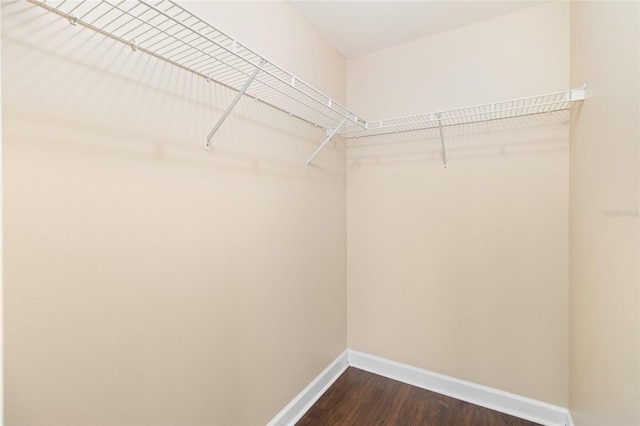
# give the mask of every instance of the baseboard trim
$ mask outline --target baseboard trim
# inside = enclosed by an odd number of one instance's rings
[[[496,389],[451,377],[358,351],[347,349],[340,355],[285,407],[266,426],[293,426],[313,405],[346,369],[350,366],[461,400],[541,424],[545,426],[574,426],[573,419],[568,409]]]
[[[348,365],[360,369],[445,395],[491,409],[548,426],[573,426],[573,421],[568,409],[492,388],[421,369],[372,355],[348,349]]]
[[[267,426],[293,426],[301,418],[348,367],[348,350],[346,350],[341,354],[284,408],[269,422]]]

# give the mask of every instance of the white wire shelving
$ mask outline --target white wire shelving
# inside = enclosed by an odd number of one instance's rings
[[[393,118],[371,121],[367,122],[364,128],[358,126],[346,125],[340,130],[340,134],[347,139],[386,134],[421,130],[513,118],[560,111],[570,109],[573,102],[585,100],[586,87],[582,87],[565,91],[478,105]]]
[[[208,148],[214,133],[239,99],[244,94],[270,105],[290,115],[326,130],[334,130],[343,120],[357,126],[364,126],[365,122],[345,107],[289,72],[269,61],[245,45],[199,18],[171,0],[100,0],[71,1],[67,0],[29,0],[68,19],[71,24],[86,27],[131,46],[133,50],[141,51],[237,91],[238,95],[207,138],[204,146]]]
[[[326,131],[326,138],[306,162],[308,168],[311,161],[336,134],[346,139],[438,128],[440,132],[444,165],[447,166],[442,127],[548,113],[569,109],[573,102],[585,100],[585,88],[499,102],[368,122],[342,105],[225,33],[202,20],[171,0],[28,0],[33,3],[68,19],[71,24],[84,26],[128,45],[135,51],[141,51],[236,91],[236,96],[205,139],[205,148],[210,149],[214,135],[242,96],[246,95]]]
[[[535,96],[446,110],[367,122],[363,128],[350,125],[346,125],[340,129],[341,135],[346,139],[366,137],[396,133],[418,131],[430,129],[439,129],[444,169],[448,167],[444,138],[442,128],[445,127],[521,117],[539,114],[546,114],[570,109],[575,102],[584,100],[586,96],[586,85],[581,88]]]

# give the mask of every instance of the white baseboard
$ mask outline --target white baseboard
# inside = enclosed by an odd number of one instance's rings
[[[568,409],[477,384],[421,369],[372,355],[348,349],[348,362],[350,366],[448,396],[547,426],[574,426],[573,421]]]
[[[357,351],[347,349],[340,355],[284,408],[266,426],[293,426],[313,405],[349,366],[360,369],[438,393],[547,426],[574,426],[574,422],[568,409],[496,389],[425,370]]]
[[[348,367],[348,351],[346,350],[341,354],[303,390],[284,408],[269,422],[267,426],[293,426],[301,418]]]

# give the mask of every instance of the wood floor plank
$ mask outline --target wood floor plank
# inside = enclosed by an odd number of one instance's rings
[[[541,426],[535,423],[429,391],[351,367],[349,367],[302,418],[298,421],[297,426],[359,426],[394,425],[407,426]]]

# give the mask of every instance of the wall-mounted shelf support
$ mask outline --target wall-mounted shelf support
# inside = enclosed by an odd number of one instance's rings
[[[446,153],[443,134],[442,125],[441,120],[439,115],[438,120],[438,125],[440,138],[441,142],[442,154],[443,166],[445,169],[448,168]]]
[[[214,135],[228,116],[242,97],[251,84],[258,74],[261,69],[264,65],[266,61],[262,60],[242,87],[238,92],[232,101],[209,134],[206,138],[204,146],[205,149],[209,150],[211,146],[211,140]]]
[[[306,167],[309,168],[310,167],[310,163],[313,159],[324,147],[339,131],[342,126],[346,122],[347,118],[345,118],[340,122],[338,126],[333,129],[327,131],[328,134],[326,139],[323,142],[313,153],[307,161],[306,163]]]

